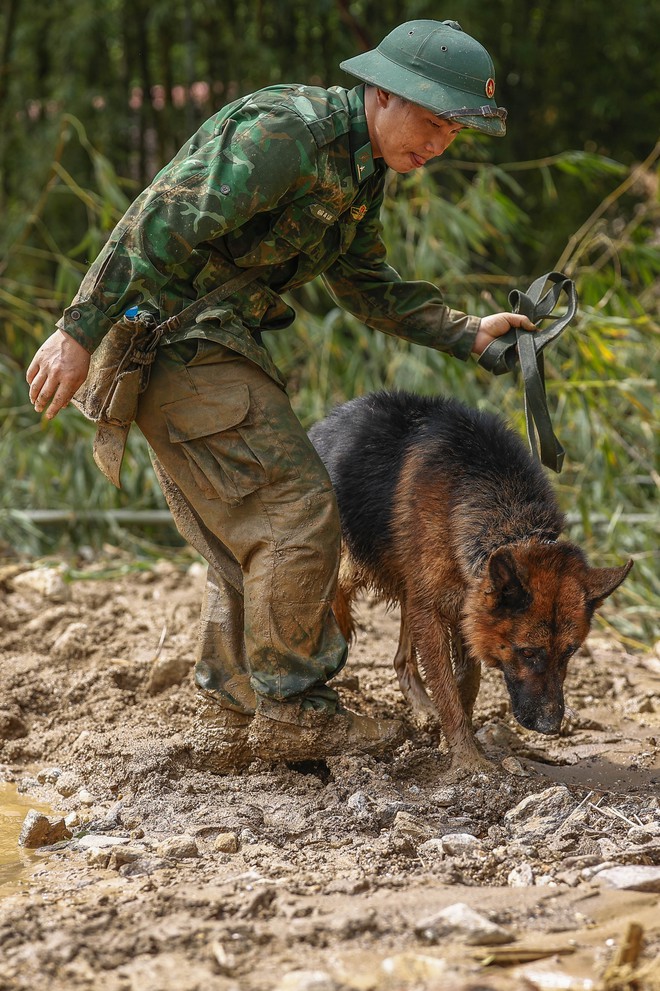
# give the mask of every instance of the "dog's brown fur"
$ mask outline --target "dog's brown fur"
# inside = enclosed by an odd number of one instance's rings
[[[334,611],[345,637],[355,634],[351,606],[357,592],[368,587],[401,607],[401,633],[394,664],[402,691],[418,714],[438,714],[452,757],[465,768],[483,765],[472,731],[471,717],[480,682],[480,661],[503,672],[516,718],[522,725],[546,734],[559,731],[564,712],[563,685],[569,660],[586,638],[594,611],[624,579],[633,563],[613,568],[590,568],[578,546],[557,540],[564,522],[548,479],[517,437],[499,419],[440,398],[430,400],[403,393],[379,393],[344,404],[309,433],[326,464],[337,493],[342,523],[344,550]],[[419,674],[417,660],[425,676],[426,687]]]

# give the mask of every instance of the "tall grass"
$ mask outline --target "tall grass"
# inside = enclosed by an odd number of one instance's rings
[[[499,167],[451,161],[408,177],[393,176],[388,186],[384,235],[393,265],[406,277],[431,280],[441,287],[450,306],[481,314],[509,308],[507,294],[514,287],[523,289],[538,276],[548,237],[535,227],[517,172],[536,171],[543,199],[538,211],[548,216],[557,200],[555,177],[575,185],[572,201],[597,178],[610,184],[607,200],[588,218],[579,217],[561,259],[562,269],[576,280],[581,301],[580,317],[546,356],[547,387],[555,429],[567,451],[565,466],[555,485],[570,522],[570,536],[582,544],[596,564],[616,564],[633,555],[636,567],[600,620],[631,646],[640,647],[658,636],[657,519],[655,504],[659,479],[653,443],[659,331],[660,217],[653,157],[633,174],[616,163],[572,152],[548,161]],[[83,543],[98,546],[109,538],[141,552],[155,534],[121,530],[110,524],[75,523],[66,530],[36,528],[25,513],[38,508],[97,509],[162,507],[164,503],[150,468],[147,447],[137,431],[131,434],[121,493],[104,480],[91,460],[92,426],[73,410],[66,410],[48,426],[29,406],[23,372],[34,350],[50,331],[62,307],[68,303],[85,268],[128,200],[122,183],[89,145],[79,125],[71,120],[63,125],[82,142],[96,163],[97,189],[83,190],[55,158],[51,180],[0,272],[0,453],[4,479],[0,490],[0,542],[18,554],[62,553]],[[266,336],[268,345],[288,380],[293,404],[305,426],[321,417],[337,402],[384,386],[455,395],[470,404],[502,413],[524,434],[522,391],[517,375],[493,377],[475,365],[371,331],[334,305],[319,282],[295,293],[296,327]],[[71,248],[61,248],[47,221],[53,197],[83,205],[88,219],[85,240]]]

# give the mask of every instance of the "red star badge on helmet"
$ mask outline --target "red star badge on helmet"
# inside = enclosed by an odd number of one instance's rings
[[[495,92],[495,80],[491,77],[486,81],[485,86],[485,94],[489,99],[493,97]]]

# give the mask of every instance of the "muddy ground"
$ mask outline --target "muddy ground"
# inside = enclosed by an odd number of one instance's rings
[[[189,749],[196,701],[190,677],[204,571],[197,561],[184,569],[164,561],[145,571],[101,579],[91,563],[84,579],[66,583],[57,569],[0,568],[0,779],[17,787],[22,801],[64,820],[70,836],[31,853],[31,873],[0,888],[0,990],[47,988],[52,991],[439,991],[556,988],[613,991],[660,988],[660,658],[657,652],[632,655],[616,642],[594,632],[568,672],[566,724],[561,736],[541,737],[515,724],[499,674],[485,674],[474,720],[489,756],[507,767],[501,774],[450,782],[447,757],[435,731],[412,726],[391,666],[398,629],[397,616],[366,600],[361,607],[361,635],[338,682],[345,701],[361,711],[407,719],[410,737],[398,751],[384,759],[347,757],[294,766],[256,762],[240,776],[220,777],[194,770]]]

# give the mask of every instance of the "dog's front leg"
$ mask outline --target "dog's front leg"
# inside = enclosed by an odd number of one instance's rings
[[[438,611],[436,604],[417,606],[409,610],[409,618],[412,640],[416,646],[420,664],[424,673],[427,687],[438,712],[443,732],[451,755],[452,773],[457,776],[476,771],[493,771],[494,767],[481,753],[476,744],[470,719],[463,703],[452,665],[452,639],[449,624]]]
[[[400,612],[401,616],[399,642],[394,660],[394,667],[402,693],[409,703],[417,722],[423,726],[437,721],[439,717],[438,711],[428,695],[424,684],[420,676],[417,663],[415,646],[411,637],[405,600],[401,600],[400,605]]]

